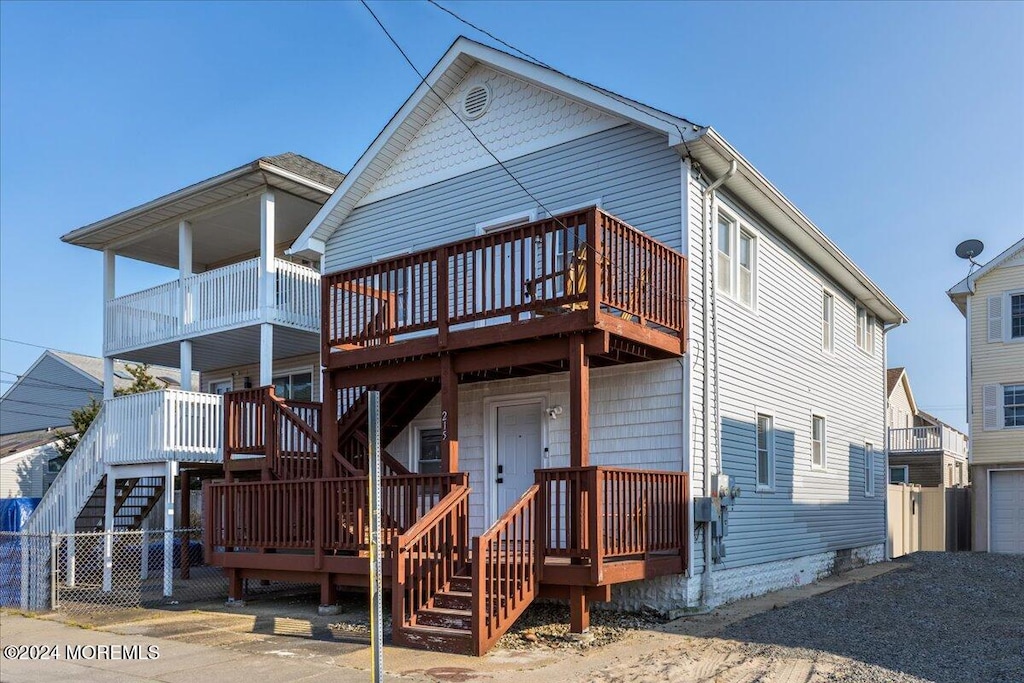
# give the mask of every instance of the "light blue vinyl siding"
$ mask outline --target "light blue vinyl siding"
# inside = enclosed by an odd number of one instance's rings
[[[600,198],[606,210],[678,250],[681,240],[680,167],[678,155],[668,147],[665,137],[629,124],[508,161],[506,165],[537,200],[531,198],[497,165],[356,208],[327,241],[323,272],[332,272],[371,262],[375,256],[418,250],[475,235],[477,224],[521,211],[536,209],[539,216],[544,214],[537,201],[552,212]]]
[[[87,377],[47,354],[34,367],[21,383],[12,387],[0,401],[0,434],[9,434],[70,425],[69,412],[88,403],[90,396],[102,400],[102,387],[100,383]]]

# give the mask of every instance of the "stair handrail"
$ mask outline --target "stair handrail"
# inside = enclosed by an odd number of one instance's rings
[[[59,531],[67,524],[72,525],[98,484],[104,473],[104,452],[102,446],[105,412],[102,406],[99,411],[60,470],[43,496],[40,503],[26,521],[22,529],[24,533],[35,534]],[[68,492],[78,495],[68,495],[65,510],[56,510],[60,502]],[[83,454],[91,451],[93,458],[85,460]],[[78,503],[72,502],[81,499]]]
[[[452,579],[468,566],[469,540],[469,487],[464,484],[457,484],[425,515],[403,533],[392,539],[392,608],[393,630],[414,625],[417,611],[429,605],[437,593],[445,588]]]
[[[484,533],[473,539],[472,564],[472,642],[477,655],[483,655],[515,622],[536,596],[539,589],[541,556],[538,550],[541,519],[538,502],[540,486],[535,483]]]

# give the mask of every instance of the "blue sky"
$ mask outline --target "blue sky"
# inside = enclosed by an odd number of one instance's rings
[[[1024,234],[1024,3],[621,4],[443,3],[560,70],[719,130],[901,305],[913,322],[890,335],[890,365],[908,365],[920,406],[956,424],[964,424],[964,324],[943,292],[966,274],[965,263],[953,257],[953,246],[968,236],[984,240],[990,258]],[[346,172],[419,82],[360,5],[352,3],[26,3],[7,0],[0,5],[0,337],[98,355],[101,348],[101,255],[62,243],[60,234],[262,156],[293,150]],[[425,2],[372,3],[421,69],[429,69],[459,33],[489,42]],[[127,293],[170,279],[170,272],[121,260],[117,291]],[[0,371],[22,373],[41,350],[2,341]]]

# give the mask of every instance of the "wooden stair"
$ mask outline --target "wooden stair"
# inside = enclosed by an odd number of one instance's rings
[[[414,526],[393,541],[393,641],[397,644],[420,649],[471,655],[484,655],[513,624],[534,599],[539,589],[536,534],[538,519],[538,488],[535,484],[482,536],[468,540],[468,488],[453,490]]]
[[[116,485],[114,511],[114,530],[132,530],[139,529],[142,523],[155,507],[164,493],[163,477],[137,477],[117,481]],[[107,481],[108,477],[104,476],[76,519],[75,530],[87,532],[103,530]]]

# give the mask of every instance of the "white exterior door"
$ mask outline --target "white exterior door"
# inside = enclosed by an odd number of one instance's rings
[[[1024,470],[1014,470],[1004,471],[990,470],[989,523],[990,541],[989,546],[990,552],[1003,553],[1024,553]]]
[[[542,450],[542,409],[538,402],[519,405],[501,406],[496,407],[497,437],[496,469],[497,513],[499,517],[535,482],[535,470],[541,468]]]

